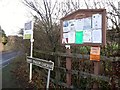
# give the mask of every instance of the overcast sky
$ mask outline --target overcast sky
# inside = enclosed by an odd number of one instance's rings
[[[0,24],[3,29],[7,35],[14,35],[21,29],[19,28],[23,28],[24,27],[24,23],[32,19],[32,18],[29,12],[27,7],[23,5],[24,4],[20,1],[22,0],[0,0]],[[85,0],[89,2],[89,4],[93,4],[92,3],[91,1],[106,1],[104,2],[109,1],[107,0]],[[117,2],[120,1],[120,0],[109,0],[110,1],[115,2],[113,1]],[[80,1],[85,1],[83,0],[82,0]],[[68,0],[64,0],[66,1]]]
[[[0,0],[0,24],[3,29],[7,35],[15,35],[18,31],[19,29],[24,27],[24,23],[29,20],[30,16],[28,12],[26,7],[22,4],[20,0]]]

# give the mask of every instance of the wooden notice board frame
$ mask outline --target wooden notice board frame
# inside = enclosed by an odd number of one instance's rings
[[[102,46],[106,45],[106,9],[80,9],[76,11],[75,11],[68,15],[64,17],[63,16],[60,20],[61,28],[60,34],[61,32],[61,44],[64,45],[70,45],[75,46],[73,45],[84,46]],[[80,44],[78,43],[79,44],[73,43],[69,43],[67,42],[68,43],[63,43],[63,32],[64,34],[63,29],[63,22],[65,21],[74,20],[86,18],[91,17],[93,17],[91,16],[95,14],[100,14],[101,16],[101,36],[102,38],[100,43],[86,42]]]

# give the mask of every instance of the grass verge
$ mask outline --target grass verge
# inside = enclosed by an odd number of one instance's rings
[[[40,71],[39,68],[33,65],[33,70],[32,74],[33,74],[32,78],[32,82],[29,82],[29,65],[26,61],[26,59],[25,54],[24,56],[20,56],[18,57],[13,60],[12,61],[9,65],[4,68],[3,67],[2,77],[3,75],[2,80],[2,86],[3,90],[7,88],[7,89],[10,88],[10,89],[12,88],[16,88],[16,90],[18,89],[22,90],[20,89],[27,89],[25,88],[29,89],[29,88],[33,90],[37,90],[39,87],[39,89],[41,88],[45,88],[45,84],[44,86],[45,82],[44,84],[45,81],[41,74],[43,73],[41,71],[40,73],[41,69]],[[39,73],[35,70],[38,69],[39,70]]]

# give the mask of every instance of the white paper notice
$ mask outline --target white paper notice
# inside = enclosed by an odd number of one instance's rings
[[[63,32],[69,32],[70,31],[69,27],[63,27]]]
[[[69,29],[69,25],[68,21],[64,21],[63,24],[63,32],[67,32],[71,29]]]
[[[24,30],[24,34],[33,34],[33,31],[31,30]]]
[[[87,42],[86,43],[92,42],[92,31],[90,30],[84,30],[83,33],[83,42]]]
[[[68,38],[68,33],[63,33],[63,38]]]
[[[84,18],[84,24],[83,28],[84,30],[88,30],[91,29],[91,17],[87,17],[89,18]]]
[[[75,23],[75,30],[78,31],[79,31],[83,30],[84,20],[85,19],[77,19]]]
[[[75,31],[75,20],[69,20],[69,30],[71,31]]]
[[[102,34],[101,29],[97,30],[93,30],[92,33],[92,42],[95,43],[102,43]]]
[[[76,32],[72,31],[68,33],[68,43],[75,43],[75,33]]]
[[[100,14],[95,14],[93,15],[92,16],[92,27],[93,29],[102,28],[102,15]]]

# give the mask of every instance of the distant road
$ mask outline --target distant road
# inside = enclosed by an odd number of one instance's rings
[[[11,61],[12,60],[19,55],[22,54],[20,51],[10,51],[6,52],[0,53],[0,58],[1,56],[0,61],[0,68],[3,68],[8,65]]]

